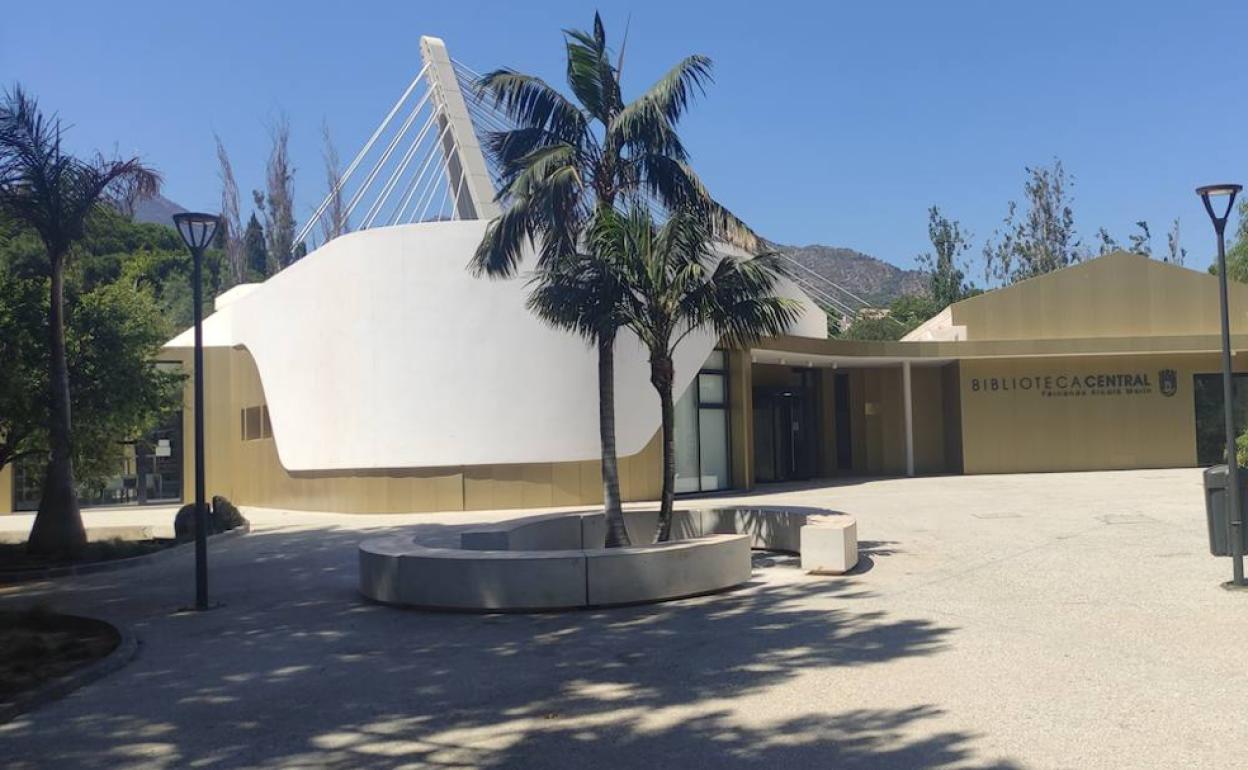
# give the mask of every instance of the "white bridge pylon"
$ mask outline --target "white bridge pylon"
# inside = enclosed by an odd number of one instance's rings
[[[510,121],[477,95],[472,86],[478,74],[452,60],[442,39],[426,36],[420,39],[422,67],[371,136],[341,174],[337,189],[330,191],[298,233],[295,241],[307,243],[318,223],[330,214],[335,197],[340,198],[346,231],[417,222],[494,218],[498,213],[496,178],[482,151],[482,140],[489,132],[510,130]]]

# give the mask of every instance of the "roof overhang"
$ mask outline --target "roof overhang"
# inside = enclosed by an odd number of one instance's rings
[[[788,336],[765,338],[752,347],[752,354],[757,362],[779,363],[780,359],[791,365],[802,366],[815,361],[836,362],[844,366],[883,365],[908,361],[917,364],[944,363],[966,359],[1168,354],[1206,354],[1221,351],[1221,341],[1219,335],[1182,335],[1176,336],[1103,338],[1068,338],[1032,340],[928,341],[923,342],[846,340],[837,338],[815,339]],[[1248,351],[1248,335],[1232,335],[1232,349]]]

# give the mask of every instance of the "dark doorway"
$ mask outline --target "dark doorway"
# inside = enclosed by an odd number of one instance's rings
[[[1225,462],[1225,437],[1222,374],[1194,374],[1194,395],[1197,460],[1202,467]],[[1237,435],[1242,433],[1248,423],[1248,374],[1234,374],[1233,379],[1233,414]]]
[[[836,466],[839,471],[850,471],[853,467],[851,427],[850,375],[843,373],[837,373],[834,378],[834,420],[836,435]]]
[[[815,372],[806,370],[794,370],[793,385],[787,387],[756,389],[754,395],[754,432],[756,480],[760,483],[810,479],[815,475],[817,444],[817,427]]]

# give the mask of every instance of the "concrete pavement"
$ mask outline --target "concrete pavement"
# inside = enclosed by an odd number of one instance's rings
[[[0,589],[0,606],[43,601],[57,608],[99,612],[132,624],[143,646],[131,665],[59,702],[0,727],[0,763],[7,767],[765,767],[1000,767],[1071,768],[1224,767],[1247,743],[1248,595],[1222,591],[1230,564],[1207,554],[1198,470],[1161,471],[898,479],[770,489],[750,499],[828,507],[856,514],[865,559],[859,571],[842,578],[807,577],[790,557],[757,554],[754,581],[736,592],[655,606],[566,614],[483,616],[402,611],[363,603],[355,593],[355,543],[378,532],[415,525],[430,542],[449,542],[464,525],[518,515],[465,513],[412,516],[354,516],[249,510],[253,534],[213,545],[211,594],[225,606],[205,614],[177,612],[193,598],[190,560],[170,560],[132,570]]]

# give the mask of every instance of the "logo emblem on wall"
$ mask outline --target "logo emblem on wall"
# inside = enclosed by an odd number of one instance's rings
[[[1176,394],[1178,384],[1176,371],[1172,369],[1164,369],[1159,371],[1159,385],[1162,396],[1171,397]]]

